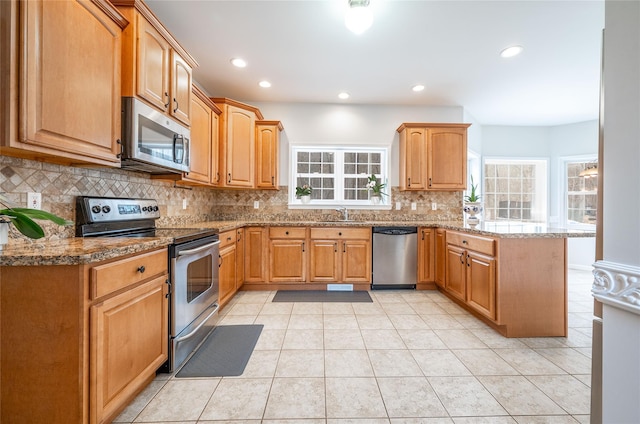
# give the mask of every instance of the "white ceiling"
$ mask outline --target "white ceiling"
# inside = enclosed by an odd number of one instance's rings
[[[292,102],[448,106],[462,106],[483,125],[555,125],[598,119],[601,35],[604,24],[604,2],[573,0],[534,1],[466,1],[370,0],[375,15],[372,27],[359,37],[346,29],[343,18],[348,0],[229,1],[146,0],[147,4],[177,39],[200,64],[194,71],[194,79],[213,97],[226,97],[245,102]],[[500,58],[499,51],[512,44],[525,46],[522,55],[509,59]],[[232,57],[243,57],[249,64],[243,70],[229,64]],[[350,92],[351,98],[343,102],[336,97],[340,91]],[[260,88],[257,83],[265,78],[273,84],[269,89]],[[424,92],[415,93],[410,88],[416,84],[426,85]]]

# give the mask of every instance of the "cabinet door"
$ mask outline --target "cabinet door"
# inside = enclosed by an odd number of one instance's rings
[[[187,180],[209,184],[212,178],[211,172],[212,158],[212,145],[211,141],[213,133],[212,115],[217,115],[212,112],[211,108],[195,95],[192,98],[190,138],[190,171],[184,175]]]
[[[144,99],[161,111],[166,111],[171,105],[171,98],[169,92],[169,73],[170,47],[168,43],[152,25],[141,15],[136,15],[138,23],[138,59],[136,64],[137,68],[137,85],[136,89],[137,95]]]
[[[245,230],[242,228],[236,230],[236,279],[235,290],[237,291],[243,285],[245,278],[244,274],[245,260],[245,239],[244,234]]]
[[[278,175],[279,130],[278,125],[272,125],[256,124],[256,187],[263,189],[277,189],[279,184]]]
[[[418,247],[418,282],[425,283],[433,282],[435,279],[435,266],[434,236],[435,230],[431,228],[420,228]]]
[[[254,187],[255,153],[255,114],[234,106],[228,106],[226,120],[227,129],[226,146],[226,185],[232,187]]]
[[[191,106],[192,70],[188,63],[175,51],[171,49],[171,73],[170,77],[171,85],[171,104],[169,109],[171,115],[188,126],[190,125],[191,113],[190,114]]]
[[[219,275],[219,297],[221,306],[225,304],[233,295],[235,293],[236,277],[236,248],[235,243],[220,250],[219,254],[220,258]]]
[[[407,128],[401,133],[400,152],[400,188],[404,190],[423,190],[427,189],[427,165],[426,161],[427,153],[427,130],[424,128]]]
[[[466,251],[455,246],[447,245],[445,289],[451,294],[461,300],[466,301],[465,285],[466,277]]]
[[[217,113],[213,112],[211,115],[211,134],[211,179],[210,181],[212,185],[217,186],[221,185],[220,156],[220,139],[219,135],[220,117]]]
[[[276,239],[270,241],[270,282],[305,282],[306,278],[306,263],[305,240],[300,240]]]
[[[90,400],[91,422],[109,422],[125,401],[139,391],[168,357],[168,307],[166,275],[157,278],[109,299],[96,304],[90,308]]]
[[[351,240],[347,239],[342,241],[342,276],[341,281],[349,283],[352,282],[371,282],[371,244],[369,240]]]
[[[61,1],[22,1],[21,15],[23,27],[22,36],[19,89],[19,120],[18,141],[27,145],[21,148],[87,162],[114,165],[119,164],[117,140],[121,138],[120,58],[122,29],[113,21],[93,2]]]
[[[339,244],[342,244],[337,240],[310,240],[310,274],[309,278],[311,282],[335,282],[339,281],[340,267],[340,261]]]
[[[446,265],[446,257],[447,253],[446,246],[445,230],[441,229],[437,229],[435,237],[435,279],[436,283],[439,287],[443,288],[445,287]]]
[[[267,229],[262,227],[248,227],[244,229],[245,240],[244,281],[248,283],[264,283],[268,281],[267,273],[268,255],[268,250]]]
[[[441,189],[464,190],[466,187],[466,178],[467,146],[466,129],[454,128],[428,128],[428,188],[437,190]]]
[[[494,258],[470,251],[468,251],[466,256],[467,272],[467,304],[475,310],[493,320],[496,320],[496,309],[495,298],[496,294],[495,287],[495,264],[496,262]]]

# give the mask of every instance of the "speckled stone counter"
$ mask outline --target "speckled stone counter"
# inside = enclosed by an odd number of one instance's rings
[[[172,243],[172,239],[160,237],[132,238],[102,238],[72,238],[50,241],[30,241],[7,245],[0,253],[0,266],[43,265],[67,265],[92,263],[166,246]],[[184,225],[185,228],[207,228],[216,229],[221,232],[247,226],[316,226],[335,227],[339,226],[358,227],[385,226],[418,226],[460,231],[500,238],[557,238],[580,237],[596,237],[594,232],[552,228],[537,224],[515,223],[482,223],[475,228],[470,228],[460,221],[446,222],[386,221],[281,221],[273,222],[236,220],[238,221],[210,221]]]

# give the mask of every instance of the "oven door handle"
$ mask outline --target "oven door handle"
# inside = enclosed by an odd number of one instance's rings
[[[216,306],[212,312],[203,320],[199,323],[197,327],[187,334],[184,335],[180,337],[179,337],[174,338],[175,342],[179,342],[183,340],[187,339],[193,336],[214,314],[218,311],[219,307],[217,304]]]
[[[220,241],[215,241],[215,242],[193,249],[186,250],[180,251],[178,252],[178,256],[183,256],[195,254],[201,252],[210,248],[216,245],[220,244]]]

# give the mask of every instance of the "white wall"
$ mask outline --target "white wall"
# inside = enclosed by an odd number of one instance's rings
[[[398,165],[399,161],[399,138],[396,130],[403,122],[427,122],[458,123],[463,122],[463,109],[459,107],[422,107],[383,105],[319,104],[301,103],[255,103],[251,104],[258,107],[267,120],[280,120],[285,128],[282,137],[280,159],[280,180],[282,185],[287,185],[289,176],[289,145],[310,143],[352,145],[391,146],[390,165],[390,184],[396,187],[399,183]]]

